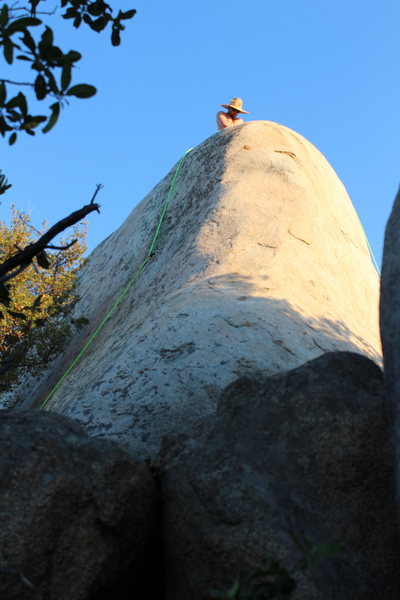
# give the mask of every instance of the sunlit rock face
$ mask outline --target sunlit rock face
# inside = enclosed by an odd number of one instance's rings
[[[258,371],[267,376],[291,368],[332,350],[350,350],[366,355],[379,363],[381,354],[378,330],[378,277],[370,260],[363,230],[343,185],[320,152],[299,134],[272,122],[260,121],[217,132],[187,155],[176,178],[154,254],[97,337],[45,407],[78,420],[93,435],[114,438],[145,457],[157,458],[164,434],[189,430],[214,411],[220,390],[239,376]],[[175,167],[133,211],[121,227],[94,250],[80,276],[77,314],[91,321],[81,338],[75,338],[53,371],[34,388],[34,401],[42,400],[65,370],[146,257],[175,172]]]

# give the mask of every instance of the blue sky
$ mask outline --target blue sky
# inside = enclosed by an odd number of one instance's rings
[[[91,83],[99,89],[93,99],[71,101],[52,132],[32,138],[24,136],[11,148],[3,140],[0,165],[13,187],[1,200],[0,213],[3,220],[8,220],[10,203],[30,212],[37,227],[45,218],[51,224],[90,201],[97,183],[105,185],[97,198],[102,206],[100,215],[89,216],[89,248],[93,248],[120,225],[133,208],[172,167],[187,148],[196,146],[215,132],[215,115],[220,105],[234,96],[241,96],[249,113],[246,120],[270,120],[286,125],[303,135],[323,153],[345,185],[366,232],[378,263],[381,259],[384,230],[400,180],[399,150],[399,40],[400,4],[399,0],[288,0],[274,3],[267,0],[230,1],[226,3],[147,0],[109,0],[116,9],[136,8],[138,13],[127,25],[120,48],[112,48],[107,34],[75,29],[56,18],[51,24],[63,50],[76,49],[84,54],[74,77],[74,83]],[[2,73],[11,74],[2,62]]]

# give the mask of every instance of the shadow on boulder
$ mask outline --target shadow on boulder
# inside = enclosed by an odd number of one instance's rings
[[[384,405],[382,372],[373,362],[361,355],[334,351],[289,372],[268,378],[257,376],[241,379],[228,386],[219,402],[217,417],[210,420],[194,438],[177,437],[166,440],[163,450],[164,472],[164,519],[168,582],[168,600],[200,600],[211,589],[227,590],[240,571],[244,578],[263,566],[272,555],[292,574],[303,557],[293,538],[305,535],[316,543],[340,542],[345,550],[339,558],[323,562],[297,578],[296,599],[311,600],[393,599],[400,597],[400,548],[396,522],[392,458],[388,419]]]
[[[130,597],[139,590],[140,598],[150,600],[154,597],[139,587],[148,585],[143,576],[144,564],[155,539],[159,515],[158,496],[152,475],[145,464],[121,450],[113,441],[90,439],[75,423],[65,417],[49,413],[1,411],[0,416],[0,442],[2,450],[0,461],[0,511],[2,527],[0,533],[0,597],[4,600],[84,600],[105,598],[104,593],[123,576],[131,589]]]

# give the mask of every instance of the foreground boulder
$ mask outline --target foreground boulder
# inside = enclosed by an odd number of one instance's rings
[[[5,600],[90,600],[112,597],[108,590],[130,568],[136,586],[140,586],[143,559],[150,547],[157,524],[157,505],[155,488],[152,477],[146,466],[122,451],[111,441],[90,439],[76,424],[64,417],[48,413],[3,411],[0,415],[0,521],[0,599]],[[138,588],[134,587],[142,599],[150,598]]]
[[[142,456],[157,459],[164,434],[196,429],[206,415],[214,413],[218,396],[227,384],[258,369],[268,376],[292,368],[331,350],[348,350],[362,353],[379,362],[381,355],[378,327],[379,279],[371,263],[363,230],[343,185],[320,152],[299,134],[275,123],[259,121],[218,132],[188,154],[182,163],[151,259],[96,338],[68,376],[62,382],[46,407],[75,419],[91,434],[111,438],[132,448]],[[90,319],[82,338],[74,338],[57,364],[39,383],[19,389],[20,405],[43,401],[113,304],[146,257],[175,173],[174,168],[133,211],[122,226],[94,250],[79,277],[76,316]]]
[[[382,265],[380,312],[380,326],[384,358],[385,388],[387,398],[392,410],[393,420],[393,436],[396,459],[398,510],[400,517],[400,234],[400,189],[393,205],[391,214],[386,227]]]
[[[264,566],[271,555],[297,580],[296,600],[393,600],[400,597],[400,541],[397,533],[388,420],[384,408],[382,372],[372,361],[360,355],[349,353],[330,353],[287,373],[269,378],[257,377],[241,379],[227,388],[219,403],[217,416],[193,439],[182,436],[166,440],[164,447],[164,516],[168,582],[167,600],[201,600],[210,589],[227,590],[240,572],[242,580]],[[297,575],[296,565],[305,559],[312,545],[329,543],[341,543],[344,552],[334,560],[323,560],[318,567],[309,566],[304,575]],[[304,545],[304,553],[297,545]]]

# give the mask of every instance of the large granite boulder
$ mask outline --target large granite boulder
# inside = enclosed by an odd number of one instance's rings
[[[152,587],[142,580],[146,557],[151,547],[157,528],[158,501],[153,479],[146,465],[125,453],[113,441],[90,439],[71,419],[50,413],[2,411],[0,415],[0,521],[0,599],[5,600],[94,600],[115,597],[112,592],[119,579],[131,569],[131,586],[143,600],[154,598],[146,593]]]
[[[167,600],[202,600],[210,589],[228,590],[240,572],[242,580],[264,566],[271,555],[298,581],[295,600],[393,600],[400,597],[400,542],[397,530],[389,428],[383,397],[382,371],[371,361],[360,355],[340,352],[325,355],[287,373],[267,378],[262,377],[242,378],[228,387],[221,397],[216,418],[209,421],[195,437],[179,436],[165,439],[164,448],[164,521],[168,583]],[[323,560],[318,567],[311,567],[301,576],[295,566],[305,559],[309,548],[306,537],[314,544],[341,543],[344,552],[334,560]],[[299,539],[304,545],[304,554],[298,547]]]
[[[386,227],[382,265],[380,312],[380,325],[384,362],[384,375],[386,395],[392,411],[393,433],[397,478],[399,516],[400,514],[400,234],[400,189],[394,202],[391,214]]]
[[[380,362],[380,343],[378,329],[378,277],[370,261],[364,233],[344,187],[320,152],[299,134],[275,123],[260,121],[218,132],[187,155],[177,177],[153,255],[95,340],[47,404],[48,409],[75,418],[90,434],[112,438],[134,449],[145,458],[156,459],[164,434],[195,429],[205,416],[214,413],[220,390],[237,378],[258,370],[268,376],[297,366],[330,350],[348,350],[362,353]],[[38,384],[26,385],[14,395],[22,407],[43,401],[146,257],[175,173],[174,168],[128,217],[124,224],[92,253],[79,278],[78,291],[81,297],[75,313],[91,321],[81,338],[74,338],[56,365]]]

